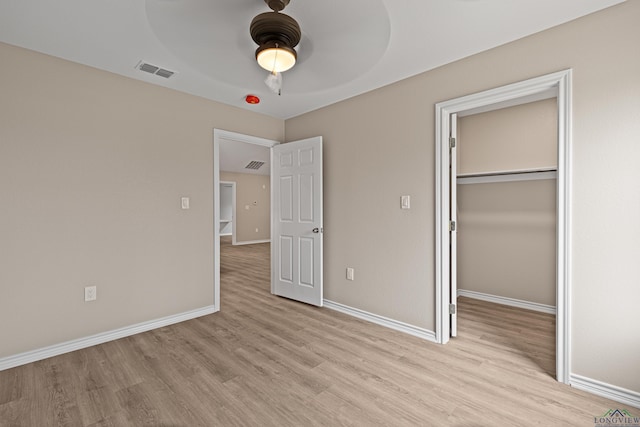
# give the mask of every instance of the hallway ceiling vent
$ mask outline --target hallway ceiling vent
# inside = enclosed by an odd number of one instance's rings
[[[246,169],[258,170],[259,169],[263,166],[265,162],[261,161],[252,161],[246,165],[245,168]]]
[[[172,77],[176,72],[161,68],[157,66],[141,61],[136,65],[136,69],[152,74],[154,74],[161,77],[168,78]]]

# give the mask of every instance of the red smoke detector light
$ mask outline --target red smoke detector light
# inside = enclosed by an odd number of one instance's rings
[[[256,104],[260,103],[260,98],[254,95],[248,95],[245,97],[245,101],[249,104]]]

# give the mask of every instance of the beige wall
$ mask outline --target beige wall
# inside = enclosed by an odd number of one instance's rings
[[[0,43],[0,272],[0,358],[18,353],[213,304],[213,127],[274,139],[284,138],[284,121],[241,110]],[[83,301],[83,287],[96,284],[98,300],[89,304]],[[180,210],[180,197],[191,197],[191,210]]]
[[[458,185],[458,287],[461,289],[554,306],[556,301],[556,180],[546,180]]]
[[[548,168],[557,168],[557,99],[553,98],[489,112],[458,118],[458,136],[457,153],[459,174],[473,174],[489,172]]]
[[[640,141],[640,56],[635,54],[640,36],[640,2],[630,1],[603,11],[339,103],[286,121],[286,141],[319,135],[324,137],[325,214],[325,294],[334,301],[432,330],[435,325],[434,160],[434,103],[569,68],[573,69],[573,133],[571,206],[572,210],[572,256],[569,261],[572,281],[572,372],[640,392],[640,376],[636,375],[640,346],[640,311],[637,307],[640,300],[640,263],[636,262],[640,251],[640,229],[633,221],[621,228],[620,218],[639,218]],[[412,210],[399,210],[400,195],[411,194]],[[345,266],[356,267],[356,282],[345,281]]]
[[[236,239],[237,243],[263,240],[270,240],[270,176],[236,173],[220,171],[220,181],[229,181],[236,182],[236,232]]]
[[[458,185],[458,255],[457,259],[458,285],[460,289],[528,301],[552,306],[556,306],[556,180],[545,180]],[[555,98],[459,118],[457,153],[460,174],[551,168],[557,167],[557,102]]]

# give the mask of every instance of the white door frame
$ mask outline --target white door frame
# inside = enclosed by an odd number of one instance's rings
[[[572,95],[571,90],[572,70],[562,71],[436,104],[436,190],[436,332],[436,341],[445,345],[449,339],[449,269],[450,265],[449,248],[450,243],[449,232],[449,116],[454,113],[463,116],[531,102],[538,100],[557,97],[558,113],[557,227],[556,318],[556,372],[558,381],[569,384],[571,353],[571,216],[571,143]]]
[[[218,129],[214,129],[213,134],[213,168],[214,208],[214,219],[213,217],[214,228],[214,311],[220,311],[220,235],[219,231],[220,211],[219,193],[220,177],[220,164],[219,160],[220,146],[220,141],[224,140],[226,141],[247,143],[266,147],[270,148],[280,143],[279,141],[271,140],[242,134]],[[234,240],[235,238],[235,228],[234,230]]]
[[[454,311],[449,310],[450,330],[450,337],[456,337],[457,335],[457,262],[457,256],[451,256],[451,254],[457,254],[457,227],[450,227],[450,248],[449,253],[451,265],[449,270],[450,276],[449,302],[453,305]],[[457,150],[457,144],[450,145],[449,154],[451,158],[449,172],[449,182],[450,200],[448,212],[451,217],[452,224],[457,224]],[[457,140],[458,136],[457,131],[457,113],[453,113],[449,115],[449,122],[450,128],[449,137]]]

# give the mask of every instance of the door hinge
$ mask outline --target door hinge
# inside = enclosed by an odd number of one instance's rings
[[[450,304],[449,307],[449,314],[456,314],[456,305],[454,304]]]
[[[454,221],[450,221],[449,224],[449,231],[456,231],[456,222]]]
[[[450,148],[455,148],[456,146],[456,139],[455,137],[451,137],[450,136],[449,141]]]

